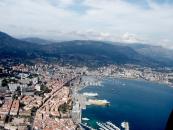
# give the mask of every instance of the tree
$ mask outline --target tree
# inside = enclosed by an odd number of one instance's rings
[[[3,79],[2,82],[2,87],[4,87],[8,86],[8,82],[7,79]]]
[[[65,113],[70,110],[70,108],[69,104],[65,103],[61,105],[60,105],[58,109],[60,112]]]
[[[41,92],[42,91],[45,93],[50,93],[51,91],[48,87],[42,84],[40,90],[41,88]]]
[[[17,94],[17,95],[21,95],[21,88],[18,86],[16,90]]]

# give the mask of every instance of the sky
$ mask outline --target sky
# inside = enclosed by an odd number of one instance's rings
[[[156,45],[161,45],[168,48],[173,48],[173,0],[0,0],[0,31],[6,32],[13,36],[20,38],[25,37],[38,37],[46,39],[61,40],[95,40],[99,40],[119,42],[136,43],[146,43]]]

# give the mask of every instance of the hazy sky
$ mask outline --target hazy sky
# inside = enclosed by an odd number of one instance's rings
[[[40,37],[44,38],[61,40],[80,39],[109,40],[113,41],[134,42],[144,42],[156,44],[165,46],[173,48],[173,0],[0,0],[0,30],[8,33],[14,36],[21,37]]]

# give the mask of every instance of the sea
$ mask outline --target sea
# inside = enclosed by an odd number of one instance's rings
[[[164,130],[168,119],[170,114],[173,109],[173,87],[163,84],[156,83],[143,80],[125,79],[115,79],[107,77],[103,79],[101,86],[94,86],[90,85],[81,90],[81,93],[86,92],[98,93],[98,97],[94,97],[97,99],[105,99],[110,102],[110,106],[100,106],[90,105],[85,108],[87,109],[82,110],[82,118],[87,118],[90,120],[82,122],[92,127],[98,129],[96,122],[104,123],[110,121],[117,126],[121,128],[121,123],[125,121],[129,123],[130,130]]]

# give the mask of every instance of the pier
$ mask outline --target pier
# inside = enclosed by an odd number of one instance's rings
[[[82,93],[84,94],[79,93],[79,91],[89,85],[84,84],[81,77],[78,77],[70,81],[69,83],[70,87],[72,96],[73,103],[73,107],[71,113],[72,118],[75,123],[78,124],[79,128],[82,130],[97,130],[91,127],[86,124],[82,123],[82,109],[86,109],[86,105],[93,104],[102,105],[109,104],[109,102],[105,100],[101,100],[91,99],[88,100],[88,97],[96,96],[99,94],[95,93]],[[109,121],[108,121],[105,123],[96,122],[98,127],[98,130],[129,130],[129,126],[128,122],[122,122],[121,124],[121,128],[120,128],[111,122]],[[117,84],[121,84],[120,80],[115,78],[116,77],[111,77],[114,79],[114,83]],[[87,84],[93,85],[91,83],[87,82]],[[97,79],[100,79],[100,77],[97,77]],[[94,86],[94,83],[93,84]]]

